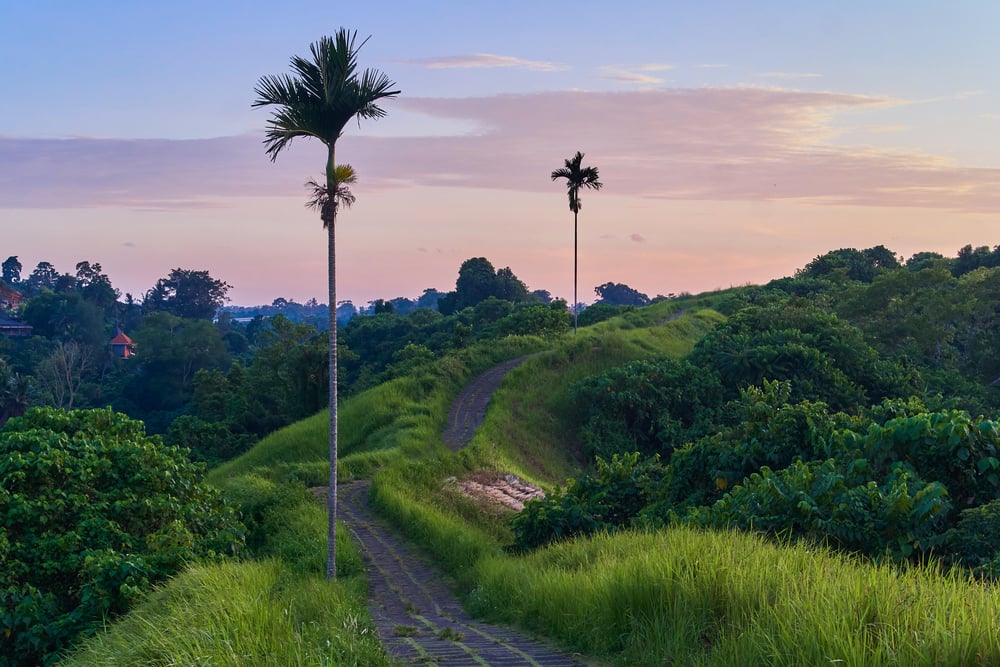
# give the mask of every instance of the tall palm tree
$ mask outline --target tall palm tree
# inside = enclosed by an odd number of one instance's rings
[[[568,191],[569,207],[574,214],[574,288],[573,307],[574,335],[577,331],[578,302],[577,295],[577,249],[578,245],[577,224],[578,212],[583,207],[578,193],[581,188],[587,188],[598,190],[602,187],[597,167],[581,167],[584,154],[578,151],[573,158],[564,160],[564,167],[553,171],[550,178],[554,181],[560,178],[565,178]]]
[[[380,71],[371,69],[358,72],[357,54],[367,39],[357,43],[356,32],[340,28],[333,37],[324,37],[310,45],[311,59],[293,56],[290,61],[292,74],[262,76],[253,90],[257,96],[251,107],[273,106],[268,122],[264,142],[267,154],[272,160],[297,137],[312,137],[320,140],[327,148],[324,192],[336,194],[343,183],[338,181],[335,148],[346,124],[353,118],[376,119],[384,117],[387,112],[378,104],[381,100],[394,98],[400,91],[394,89],[395,83]],[[328,239],[328,283],[329,317],[330,467],[328,498],[329,513],[327,579],[336,577],[337,457],[337,351],[335,244],[335,226],[338,202],[336,195],[319,202],[320,214]]]

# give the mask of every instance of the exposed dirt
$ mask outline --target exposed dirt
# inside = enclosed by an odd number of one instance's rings
[[[545,497],[542,489],[521,479],[513,474],[490,471],[482,471],[460,480],[451,477],[446,483],[451,486],[455,486],[464,496],[471,498],[481,504],[491,505],[516,512],[521,510],[526,502],[532,499]]]

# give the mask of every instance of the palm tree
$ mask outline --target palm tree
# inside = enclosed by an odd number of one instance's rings
[[[570,210],[574,213],[574,296],[573,301],[574,335],[577,331],[578,302],[577,295],[577,217],[582,205],[579,195],[579,191],[581,187],[599,190],[603,184],[598,180],[599,176],[597,167],[582,167],[581,165],[584,154],[578,151],[573,158],[564,161],[564,167],[551,172],[551,177],[553,181],[564,177],[567,181],[567,185]]]
[[[329,511],[327,579],[336,577],[337,457],[337,348],[335,250],[335,224],[338,204],[342,202],[336,194],[346,182],[338,180],[335,147],[347,123],[354,118],[377,119],[387,114],[379,104],[380,100],[393,98],[401,92],[392,88],[396,85],[385,74],[373,68],[358,72],[357,53],[367,40],[357,43],[357,32],[340,28],[333,37],[324,37],[310,45],[311,59],[295,56],[290,59],[292,74],[263,76],[254,89],[256,97],[251,107],[273,106],[264,141],[267,155],[273,160],[295,137],[312,137],[320,140],[327,148],[324,193],[318,203],[323,226],[327,230],[328,250],[330,440],[330,471],[327,503]],[[325,193],[336,193],[329,198]]]

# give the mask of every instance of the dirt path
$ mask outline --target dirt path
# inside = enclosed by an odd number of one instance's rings
[[[415,546],[403,540],[374,517],[367,504],[370,481],[362,481],[341,486],[339,507],[341,518],[362,550],[369,577],[369,609],[383,644],[393,659],[404,665],[431,665],[440,667],[479,666],[568,667],[587,664],[573,656],[558,652],[541,642],[532,640],[510,628],[476,621],[466,614],[450,589],[447,580]],[[450,413],[445,442],[454,450],[464,446],[482,422],[490,397],[508,371],[523,362],[522,358],[503,363],[474,379],[457,398]]]

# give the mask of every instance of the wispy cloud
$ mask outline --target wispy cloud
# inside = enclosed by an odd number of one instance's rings
[[[761,72],[757,73],[757,76],[765,78],[789,80],[815,78],[819,78],[823,76],[819,73],[801,72],[793,72],[770,71],[766,72]]]
[[[905,125],[865,125],[864,130],[875,133],[891,133],[905,131],[909,129],[909,127]]]
[[[730,66],[728,64],[708,63],[704,63],[696,65],[697,68],[710,69],[726,68]]]
[[[481,53],[473,54],[415,59],[396,61],[401,63],[417,65],[430,69],[473,68],[519,68],[540,71],[561,71],[569,69],[567,65],[545,61],[533,61],[511,56]]]
[[[673,69],[674,65],[666,64],[643,64],[630,66],[624,65],[611,65],[599,67],[597,71],[600,78],[628,83],[632,83],[649,85],[663,83],[665,79],[651,74]]]
[[[630,235],[630,239],[634,242],[639,243],[645,242],[646,239],[642,235],[637,233],[634,233]]]
[[[857,95],[749,88],[701,88],[611,92],[560,92],[468,98],[399,98],[396,108],[449,122],[472,123],[482,130],[473,135],[402,137],[345,136],[338,144],[339,156],[348,156],[360,175],[358,191],[435,186],[537,192],[551,191],[550,171],[578,149],[586,153],[587,161],[599,167],[608,193],[657,199],[720,201],[761,201],[788,200],[834,204],[901,206],[1000,213],[1000,169],[963,167],[939,156],[833,143],[835,119],[840,112],[882,111],[905,101]],[[304,196],[303,182],[322,169],[324,153],[318,142],[298,142],[273,165],[266,159],[258,135],[193,141],[72,139],[46,140],[0,138],[0,207],[55,208],[97,206],[157,208],[202,208],[257,196]]]

